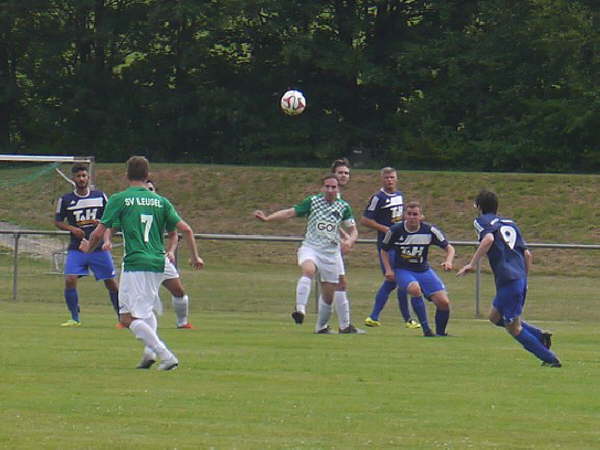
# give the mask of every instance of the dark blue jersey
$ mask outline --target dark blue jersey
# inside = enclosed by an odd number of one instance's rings
[[[391,249],[396,249],[396,257],[394,263],[395,269],[406,269],[417,272],[424,272],[430,268],[428,261],[428,249],[432,244],[444,249],[448,246],[448,242],[441,230],[426,222],[422,222],[418,230],[413,232],[406,231],[405,222],[401,221],[391,227],[385,236],[382,242],[382,249],[388,251]]]
[[[386,193],[384,189],[380,189],[380,191],[373,195],[370,199],[368,204],[363,213],[363,216],[385,226],[390,227],[402,220],[403,208],[403,194],[398,191],[391,193]],[[384,237],[385,233],[378,231],[377,243],[380,248]]]
[[[520,230],[514,221],[509,219],[500,217],[495,214],[490,213],[479,216],[474,222],[474,226],[477,232],[479,241],[483,239],[486,234],[492,233],[494,238],[494,242],[487,255],[494,275],[497,286],[513,280],[524,279],[527,277],[525,258],[525,251],[527,247]]]
[[[66,219],[68,224],[82,229],[87,240],[103,215],[104,209],[107,202],[107,197],[102,191],[96,190],[92,190],[85,196],[80,196],[75,191],[64,195],[58,200],[55,217],[55,221],[62,222]],[[68,249],[79,249],[80,240],[71,234],[71,239]],[[95,249],[100,250],[102,246],[102,241]]]

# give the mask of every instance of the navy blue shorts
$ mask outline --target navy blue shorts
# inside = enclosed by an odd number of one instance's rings
[[[96,251],[89,253],[85,253],[78,250],[68,250],[64,270],[64,275],[73,275],[84,276],[89,275],[90,269],[94,274],[96,280],[102,280],[114,278],[116,275],[110,251]]]
[[[397,284],[401,289],[406,291],[408,286],[412,282],[418,282],[422,292],[428,299],[433,294],[437,292],[446,290],[444,283],[433,269],[430,268],[423,272],[412,271],[405,269],[396,269],[395,272],[396,280]]]
[[[527,291],[527,283],[526,279],[518,279],[506,283],[497,287],[496,295],[493,301],[493,307],[498,310],[506,324],[510,323],[522,314],[525,303]]]

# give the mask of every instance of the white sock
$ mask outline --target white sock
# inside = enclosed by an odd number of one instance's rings
[[[312,280],[307,277],[303,276],[298,279],[296,290],[296,310],[305,314],[306,314],[306,306],[308,303],[311,288]]]
[[[319,331],[327,326],[331,315],[332,309],[332,305],[325,303],[320,297],[319,302],[319,306],[318,317],[315,331]]]
[[[150,317],[142,319],[146,324],[151,327],[151,328],[156,334],[157,326],[157,321],[156,317],[154,313],[152,313]]]
[[[188,323],[189,298],[186,294],[182,297],[178,297],[172,296],[172,305],[176,315],[177,327],[182,326]]]
[[[138,339],[144,342],[145,346],[149,348],[162,359],[169,359],[174,356],[167,348],[163,342],[159,338],[155,331],[143,320],[136,319],[131,322],[129,328]]]
[[[335,308],[338,318],[339,324],[339,328],[343,329],[347,328],[350,324],[350,305],[345,291],[336,291],[334,297],[334,304]]]
[[[142,319],[156,334],[157,326],[157,321],[156,317],[153,312],[150,317]],[[146,346],[145,346],[144,350],[144,354],[154,359],[157,357],[156,353],[150,347]]]

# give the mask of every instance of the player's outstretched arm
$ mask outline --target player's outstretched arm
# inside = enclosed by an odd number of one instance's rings
[[[384,269],[384,276],[386,280],[391,281],[395,281],[395,275],[394,271],[391,266],[389,255],[388,251],[382,249],[381,252],[381,259]]]
[[[175,231],[167,232],[167,236],[165,248],[165,252],[168,259],[173,263],[175,262],[175,252],[178,245],[179,237],[178,233]]]
[[[341,250],[343,254],[350,252],[358,238],[358,231],[356,225],[352,225],[347,228],[347,232],[340,228],[341,236]]]
[[[112,237],[116,231],[116,229],[110,228],[106,228],[105,232],[104,230],[103,241],[102,250],[107,251],[111,251],[113,247],[112,238]]]
[[[453,262],[455,255],[455,251],[454,247],[450,244],[449,243],[445,249],[444,249],[446,253],[446,258],[444,262],[443,261],[441,265],[444,271],[451,271],[453,268]]]
[[[255,218],[261,221],[266,222],[274,221],[279,220],[286,220],[296,216],[296,212],[294,208],[289,208],[287,209],[280,210],[268,215],[261,210],[256,210],[253,214]]]
[[[77,239],[82,239],[85,237],[85,233],[82,229],[72,225],[66,223],[61,221],[54,221],[55,226],[59,229],[61,230],[68,231]]]
[[[386,234],[389,229],[389,227],[381,224],[370,218],[364,216],[360,218],[360,222],[362,225],[372,229]]]
[[[192,267],[198,270],[202,269],[204,266],[204,262],[199,255],[196,243],[193,232],[191,228],[184,220],[177,222],[176,226],[177,230],[182,234],[183,238],[187,245],[189,249],[190,253],[190,263]]]
[[[88,253],[94,251],[97,246],[104,235],[106,228],[105,224],[99,223],[90,236],[89,240],[82,239],[78,250]]]
[[[525,259],[525,269],[527,274],[529,274],[530,269],[532,264],[533,264],[533,256],[531,252],[530,252],[527,248],[524,253]]]
[[[477,249],[470,262],[464,266],[457,272],[457,276],[463,276],[469,272],[474,271],[477,264],[482,257],[487,254],[492,245],[494,241],[494,237],[492,233],[487,233],[481,241]]]

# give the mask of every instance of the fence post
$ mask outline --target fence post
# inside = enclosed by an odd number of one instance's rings
[[[476,275],[475,280],[476,278],[475,295],[475,315],[476,317],[480,317],[480,297],[481,275],[481,262],[482,261],[478,260],[476,266]]]
[[[17,299],[17,290],[18,268],[18,260],[19,244],[19,240],[21,236],[18,232],[13,235],[14,239],[14,245],[13,268],[13,300],[16,301]]]

